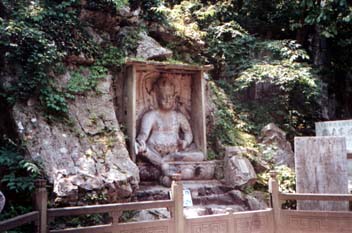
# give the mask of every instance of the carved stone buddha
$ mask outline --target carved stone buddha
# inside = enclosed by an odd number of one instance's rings
[[[176,161],[203,161],[205,157],[203,153],[199,151],[196,151],[195,145],[193,143],[193,136],[190,124],[185,115],[175,109],[175,99],[176,101],[175,85],[171,77],[167,74],[163,74],[153,83],[153,90],[157,98],[158,108],[147,112],[143,115],[138,135],[136,139],[136,154],[143,156],[154,165],[162,170],[164,176],[171,176],[167,162]],[[162,183],[168,183],[168,181],[162,181]]]

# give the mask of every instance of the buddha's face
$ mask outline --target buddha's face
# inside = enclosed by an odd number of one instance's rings
[[[160,78],[162,79],[158,80],[157,93],[157,98],[158,104],[160,109],[165,110],[171,110],[174,108],[175,100],[175,88],[173,83],[169,80],[165,78]]]

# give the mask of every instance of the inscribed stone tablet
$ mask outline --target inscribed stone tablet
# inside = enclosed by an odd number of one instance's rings
[[[340,121],[333,121],[319,122],[315,123],[316,132],[316,136],[337,136],[346,137],[346,142],[347,152],[352,152],[352,120],[344,120]]]
[[[343,120],[339,121],[333,121],[319,122],[315,123],[316,132],[316,136],[342,136],[346,138],[346,145],[347,153],[352,153],[352,120]],[[349,189],[351,192],[352,188],[352,160],[348,160],[347,165],[349,184]]]
[[[295,137],[295,158],[296,180],[296,191],[299,193],[327,193],[348,194],[348,189],[347,169],[346,167],[347,157],[345,139],[344,137]],[[348,211],[348,202],[322,201],[297,201],[297,209],[304,210],[321,210]]]

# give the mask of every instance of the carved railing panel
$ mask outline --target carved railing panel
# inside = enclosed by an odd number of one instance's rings
[[[242,233],[273,233],[274,231],[272,210],[262,210],[264,211],[241,212],[233,214],[216,215],[203,217],[193,218],[186,219],[186,233],[225,233],[229,232]]]
[[[329,212],[295,211],[282,211],[281,215],[280,232],[285,233],[344,233],[351,232],[352,226],[352,213],[348,212]]]

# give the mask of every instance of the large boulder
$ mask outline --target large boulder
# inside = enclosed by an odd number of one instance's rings
[[[226,185],[227,185],[234,188],[247,186],[248,185],[253,185],[256,181],[257,176],[256,175],[255,171],[252,165],[248,159],[242,156],[240,156],[235,153],[233,153],[233,151],[231,147],[227,147],[225,150],[224,169],[224,176]]]
[[[148,60],[152,59],[163,60],[172,57],[172,51],[168,49],[163,47],[155,40],[144,32],[139,33],[140,39],[138,43],[137,51],[137,55],[135,55],[139,58],[142,58]]]
[[[130,158],[125,144],[125,140],[115,116],[112,88],[112,76],[108,75],[99,81],[95,91],[90,91],[75,98],[69,105],[68,121],[60,123],[56,121],[49,123],[42,111],[38,111],[38,105],[35,100],[28,101],[27,104],[16,104],[13,109],[13,115],[18,127],[18,131],[24,141],[30,157],[41,164],[48,179],[53,185],[55,194],[63,200],[68,200],[73,203],[81,198],[79,194],[99,190],[109,202],[130,197],[134,189],[138,188],[139,174],[137,166]],[[61,77],[60,84],[67,82],[70,78],[69,72]]]
[[[294,168],[294,155],[291,144],[290,143],[286,138],[286,133],[273,123],[271,123],[267,125],[261,130],[261,134],[259,142],[269,149],[271,149],[271,155],[273,162],[277,165],[285,165],[291,168]]]

